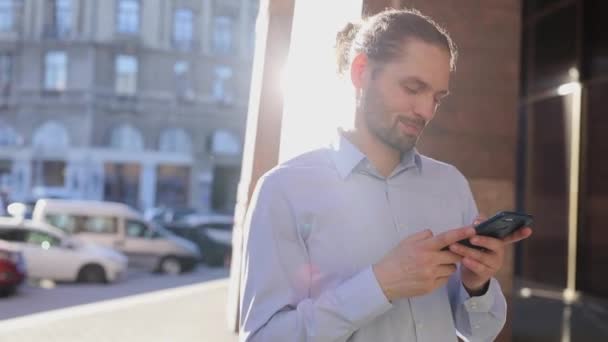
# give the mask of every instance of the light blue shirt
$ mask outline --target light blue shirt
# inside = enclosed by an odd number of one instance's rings
[[[498,282],[492,278],[488,291],[482,296],[471,298],[462,285],[459,272],[455,272],[448,284],[427,295],[387,301],[371,268],[406,236],[428,228],[436,234],[446,230],[472,224],[477,215],[477,209],[467,181],[455,167],[418,154],[415,150],[406,155],[388,178],[382,177],[375,169],[365,155],[341,135],[332,147],[309,152],[278,166],[260,178],[253,196],[245,222],[245,243],[241,292],[241,341],[360,341],[379,342],[402,341],[457,341],[457,335],[468,341],[492,341],[503,327],[506,317],[506,303]]]

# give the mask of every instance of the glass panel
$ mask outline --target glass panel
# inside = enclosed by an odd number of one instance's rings
[[[534,49],[532,77],[532,86],[533,90],[543,90],[576,80],[578,75],[572,70],[576,65],[576,53],[577,49],[576,38],[576,30],[577,6],[572,5],[563,8],[548,16],[540,19],[535,26],[535,34],[533,40]]]
[[[138,164],[131,164],[107,163],[105,166],[105,174],[104,197],[105,200],[125,203],[133,207],[138,208],[139,206],[139,180],[141,168]]]
[[[0,0],[0,32],[5,32],[12,31],[14,26],[15,18],[15,7],[14,0]]]
[[[187,206],[189,199],[190,167],[166,165],[160,165],[157,169],[156,200],[156,206],[165,206],[171,208]]]
[[[597,77],[601,74],[608,74],[608,39],[606,39],[606,32],[608,32],[608,21],[604,18],[608,12],[608,1],[602,0],[593,0],[587,1],[588,5],[587,9],[588,16],[585,22],[589,25],[585,35],[588,35],[589,50],[591,59],[590,64],[591,78]]]
[[[525,280],[542,283],[553,287],[562,288],[566,287],[568,217],[568,139],[567,130],[569,126],[568,120],[571,105],[569,97],[555,97],[539,101],[530,108],[527,120],[527,136],[526,189],[524,201],[525,210],[535,217],[535,231],[533,237],[522,243],[522,275]]]
[[[137,60],[134,56],[118,55],[116,61],[116,78],[115,82],[116,92],[122,95],[131,95],[135,94],[137,86],[137,79],[138,65]]]
[[[193,37],[193,11],[186,9],[179,9],[175,11],[174,18],[174,41],[177,47],[182,48],[190,48]]]
[[[583,195],[582,219],[579,236],[578,285],[583,292],[598,296],[608,298],[608,273],[606,269],[608,262],[608,230],[606,226],[608,219],[608,168],[608,141],[605,136],[608,131],[608,116],[606,112],[608,105],[606,98],[608,91],[608,83],[590,86],[588,96],[588,118],[586,158],[586,167],[583,175],[586,186],[582,189]]]
[[[139,4],[138,0],[120,0],[118,6],[117,31],[122,33],[126,33],[130,34],[137,33],[139,29]]]
[[[65,52],[59,51],[52,52],[48,52],[45,57],[45,76],[44,85],[45,89],[49,90],[60,91],[65,90],[66,86],[67,78],[67,56]]]

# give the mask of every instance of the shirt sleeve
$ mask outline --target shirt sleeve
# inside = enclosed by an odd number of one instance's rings
[[[292,208],[280,188],[276,178],[272,175],[261,178],[252,199],[245,223],[245,237],[240,309],[240,341],[345,341],[360,327],[388,310],[392,307],[384,295],[372,270],[371,265],[336,287],[325,291],[316,299],[310,298],[311,268],[306,246],[297,230]]]
[[[485,294],[481,296],[471,297],[463,286],[460,275],[460,270],[457,270],[450,279],[448,283],[448,289],[453,317],[458,334],[468,341],[493,341],[502,329],[506,321],[506,314],[507,308],[506,301],[500,286],[496,279],[492,278]],[[478,215],[478,210],[473,196],[468,183],[465,177],[461,175],[463,198],[465,205],[463,213],[463,225],[472,224],[475,219]]]
[[[455,326],[459,336],[470,342],[481,341],[494,341],[502,329],[506,321],[506,302],[498,281],[492,278],[485,294],[481,296],[471,297],[462,284],[459,271],[456,271],[448,283],[448,289],[450,296],[450,302],[454,320]]]

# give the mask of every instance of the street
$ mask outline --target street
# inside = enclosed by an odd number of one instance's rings
[[[203,341],[232,342],[237,340],[237,336],[228,331],[225,321],[225,304],[228,270],[200,267],[195,272],[179,276],[156,275],[141,271],[131,271],[125,280],[117,284],[99,285],[59,284],[52,290],[28,285],[16,296],[0,299],[0,341],[22,342],[49,341],[172,341]]]

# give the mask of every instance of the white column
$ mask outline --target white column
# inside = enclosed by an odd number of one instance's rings
[[[249,32],[252,28],[250,21],[250,0],[241,0],[241,5],[238,22],[239,28],[238,38],[234,39],[235,42],[238,42],[237,50],[241,58],[245,58],[249,53],[249,40],[251,36]]]
[[[211,29],[212,27],[211,22],[213,17],[211,0],[204,0],[203,3],[201,19],[202,20],[201,27],[201,32],[202,32],[201,36],[202,48],[203,53],[208,54],[211,52],[210,41],[211,33],[212,35]]]
[[[29,195],[31,184],[32,171],[31,168],[31,159],[15,159],[12,169],[13,179],[13,187],[11,195],[13,200],[23,200]]]
[[[145,210],[151,208],[155,206],[156,186],[156,170],[157,166],[155,163],[147,162],[142,165],[140,178],[139,191],[140,195],[139,202],[141,206],[140,210]]]

